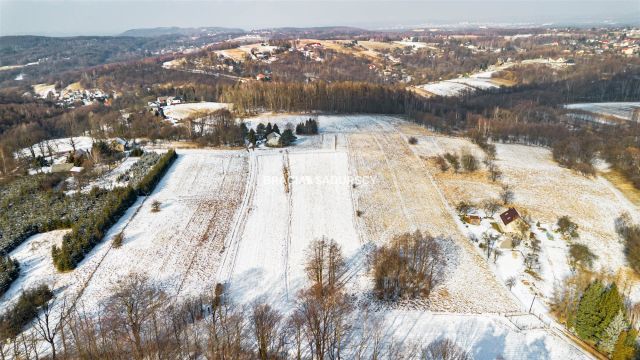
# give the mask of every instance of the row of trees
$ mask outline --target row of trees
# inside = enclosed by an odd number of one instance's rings
[[[317,119],[311,118],[309,118],[309,119],[296,125],[296,134],[301,135],[314,135],[318,134],[318,123]]]

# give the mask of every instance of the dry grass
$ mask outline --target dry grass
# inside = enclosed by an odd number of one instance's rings
[[[514,86],[518,83],[515,81],[502,78],[491,78],[491,82],[496,84],[496,85],[509,87]]]
[[[73,83],[68,85],[65,89],[67,91],[75,91],[82,90],[84,89],[80,82],[75,82]]]
[[[233,48],[235,49],[230,49],[215,51],[216,54],[231,58],[235,61],[239,61],[240,62],[245,60],[247,53],[246,51],[240,48]]]
[[[628,180],[618,171],[613,169],[609,169],[611,170],[604,172],[600,172],[599,175],[603,177],[607,180],[613,185],[629,199],[635,206],[640,206],[640,191]]]
[[[418,229],[451,238],[455,247],[451,251],[452,257],[456,259],[448,271],[449,276],[442,288],[434,293],[428,302],[428,309],[439,311],[466,312],[501,312],[517,310],[516,306],[501,285],[470,243],[460,232],[448,207],[441,197],[437,185],[430,180],[430,171],[424,160],[412,152],[422,146],[431,146],[420,139],[418,145],[408,145],[404,135],[385,125],[386,131],[349,134],[349,150],[356,175],[374,177],[373,185],[358,186],[354,191],[357,198],[358,208],[364,210],[359,218],[364,224],[364,231],[369,239],[381,243],[388,241],[394,234]],[[423,130],[410,124],[398,125],[407,129],[419,136]],[[487,298],[498,299],[491,302],[482,301]]]

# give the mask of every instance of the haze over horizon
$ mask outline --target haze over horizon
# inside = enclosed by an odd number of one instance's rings
[[[464,24],[490,24],[497,25],[520,24],[524,26],[533,26],[546,24],[569,25],[619,24],[626,25],[638,25],[640,21],[640,1],[603,1],[551,0],[533,1],[529,0],[481,2],[477,0],[451,1],[311,1],[209,1],[173,0],[163,1],[139,0],[134,2],[117,0],[112,1],[100,0],[81,1],[71,0],[0,0],[0,36],[23,35],[73,36],[78,35],[116,35],[133,28],[175,27],[230,27],[248,30],[275,27],[351,26],[375,30],[381,29],[407,28],[416,26]]]

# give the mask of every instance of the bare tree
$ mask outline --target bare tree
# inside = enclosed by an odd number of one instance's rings
[[[312,281],[313,285],[319,288],[320,292],[324,292],[326,289],[330,290],[338,286],[338,281],[345,270],[345,263],[341,253],[340,247],[333,239],[329,239],[323,237],[313,241],[307,250],[309,259],[305,267],[308,278]]]
[[[144,357],[143,338],[143,332],[144,328],[152,318],[153,314],[161,308],[165,301],[165,295],[163,291],[151,284],[146,276],[136,273],[132,273],[117,283],[114,289],[114,294],[108,299],[107,306],[107,311],[110,316],[117,321],[126,332],[134,348],[135,356],[140,359]]]
[[[296,316],[301,319],[305,336],[316,359],[323,360],[328,356],[333,359],[340,358],[340,352],[343,346],[344,335],[348,329],[348,319],[352,309],[344,293],[338,289],[322,292],[317,286],[300,293],[298,297],[298,304],[296,310]]]
[[[265,360],[271,358],[276,354],[280,353],[283,346],[282,339],[280,335],[282,320],[282,315],[267,304],[261,303],[255,303],[252,308],[251,319],[253,331],[258,348],[258,355],[260,359]]]
[[[489,259],[492,253],[496,250],[495,248],[495,244],[497,241],[499,237],[488,232],[484,232],[482,236],[483,243],[481,244],[484,246],[487,256],[487,260]]]
[[[452,341],[446,338],[442,339],[431,342],[425,349],[423,349],[421,358],[424,360],[471,360],[472,358],[469,353],[464,350]]]
[[[374,254],[372,263],[376,294],[380,299],[394,300],[400,298],[428,297],[435,287],[444,280],[444,271],[448,262],[443,245],[445,239],[438,238],[417,231],[413,233],[406,233],[395,237],[390,245],[377,249]]]
[[[505,206],[513,202],[515,195],[510,185],[506,184],[502,184],[502,189],[500,193],[500,198]]]
[[[56,345],[56,338],[62,330],[68,312],[67,307],[66,298],[61,301],[63,302],[56,302],[54,298],[42,306],[41,311],[36,316],[35,330],[42,339],[50,345],[52,358],[56,359],[57,352]],[[56,312],[54,315],[54,310],[57,306]]]
[[[498,210],[499,210],[501,206],[499,202],[496,200],[491,199],[483,201],[482,206],[486,216],[493,217]]]

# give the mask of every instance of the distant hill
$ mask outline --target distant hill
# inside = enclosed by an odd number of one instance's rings
[[[269,31],[273,33],[287,34],[296,35],[307,35],[312,34],[320,36],[343,35],[355,35],[373,32],[368,30],[354,27],[344,26],[329,26],[327,27],[285,27],[264,29],[260,31]]]
[[[244,29],[235,28],[213,27],[183,28],[179,27],[160,27],[156,28],[151,28],[131,29],[120,34],[121,36],[142,37],[156,37],[170,35],[185,35],[185,36],[214,34],[225,33],[245,33]]]

